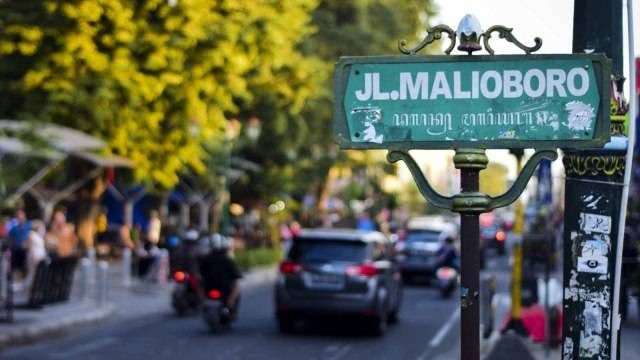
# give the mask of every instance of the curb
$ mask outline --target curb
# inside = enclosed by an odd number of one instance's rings
[[[35,324],[29,326],[6,330],[0,334],[0,349],[8,348],[6,347],[34,342],[50,336],[57,335],[73,327],[94,323],[102,320],[114,313],[115,307],[112,303],[107,305],[79,313],[80,314],[64,317],[52,322]]]
[[[94,324],[114,315],[122,316],[124,320],[143,316],[147,316],[163,309],[169,309],[169,295],[171,286],[167,286],[149,294],[156,296],[166,296],[166,300],[159,301],[154,305],[146,307],[146,311],[136,312],[135,316],[124,315],[117,305],[112,302],[100,307],[92,305],[78,311],[72,315],[65,314],[62,318],[53,316],[51,321],[36,323],[24,326],[17,324],[11,329],[11,324],[0,332],[0,350],[19,345],[31,343],[62,334],[66,331],[78,326]],[[274,280],[277,274],[277,266],[265,266],[252,269],[245,273],[240,281],[241,291],[250,291],[259,285],[268,283]]]

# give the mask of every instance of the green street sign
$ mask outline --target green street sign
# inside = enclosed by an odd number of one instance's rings
[[[574,148],[601,147],[609,140],[610,62],[605,56],[597,54],[573,54],[567,55],[425,56],[343,57],[335,66],[335,139],[341,148],[362,149],[446,149],[467,147],[482,148]]]

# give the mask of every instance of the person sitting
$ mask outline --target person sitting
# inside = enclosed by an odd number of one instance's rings
[[[76,235],[74,225],[67,222],[65,211],[63,208],[59,208],[54,211],[52,218],[53,218],[48,231],[45,237],[46,246],[56,252],[53,254],[60,258],[74,255],[77,250],[77,243],[78,239]]]

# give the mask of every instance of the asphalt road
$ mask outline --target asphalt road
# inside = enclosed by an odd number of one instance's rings
[[[204,322],[197,316],[180,318],[173,315],[169,306],[161,312],[131,320],[115,319],[108,323],[95,327],[80,329],[62,337],[27,346],[12,348],[0,354],[2,359],[143,359],[147,358],[160,359],[339,359],[458,359],[459,314],[456,297],[443,300],[435,289],[424,286],[405,286],[404,300],[398,323],[390,327],[383,337],[368,336],[365,330],[352,320],[338,319],[319,324],[309,324],[301,329],[300,333],[293,335],[280,335],[273,314],[273,301],[272,284],[263,284],[244,294],[239,317],[231,332],[219,335],[210,334]]]

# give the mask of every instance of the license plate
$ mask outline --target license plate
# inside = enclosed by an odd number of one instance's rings
[[[335,290],[344,288],[344,280],[342,276],[334,274],[310,274],[306,273],[304,277],[306,287],[317,289],[326,289]]]

